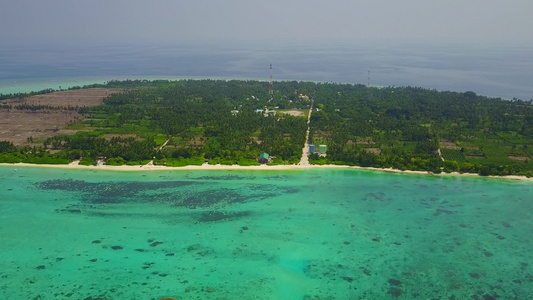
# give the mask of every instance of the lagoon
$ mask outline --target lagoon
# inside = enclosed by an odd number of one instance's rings
[[[531,267],[533,243],[529,237],[533,225],[531,199],[533,187],[530,181],[510,181],[469,177],[444,177],[377,172],[353,169],[182,171],[177,170],[125,172],[2,166],[0,170],[0,254],[0,293],[11,299],[158,299],[164,297],[183,299],[459,299],[528,299],[533,292]]]

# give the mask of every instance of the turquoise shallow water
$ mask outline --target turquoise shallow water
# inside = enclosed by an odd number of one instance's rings
[[[531,299],[533,295],[532,183],[471,178],[418,176],[343,169],[279,171],[177,171],[121,172],[0,167],[0,299],[158,299],[165,296],[185,299]]]

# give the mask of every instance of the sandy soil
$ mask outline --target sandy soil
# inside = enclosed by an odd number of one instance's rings
[[[382,151],[380,148],[363,148],[364,151],[368,153],[373,153],[377,155],[380,155]]]
[[[302,166],[308,166],[309,164],[309,145],[308,140],[309,142],[310,126],[310,120],[312,112],[313,106],[313,102],[311,102],[311,104],[308,115],[307,123],[306,138],[305,143],[302,150],[302,156],[299,165]]]
[[[90,89],[84,89],[61,91],[48,94],[38,95],[33,96],[21,99],[7,99],[4,103],[13,105],[20,104],[47,105],[60,107],[77,106],[81,107],[84,106],[93,106],[100,105],[105,96],[123,91],[123,89],[99,88],[92,88]]]
[[[286,114],[294,116],[303,116],[305,115],[303,111],[294,110],[291,110],[287,111],[278,111],[278,113],[282,114]]]
[[[530,160],[531,158],[527,156],[508,156],[510,159],[515,160],[523,161]]]
[[[66,108],[71,107],[95,106],[100,105],[106,96],[113,93],[121,92],[123,89],[115,89],[95,88],[93,89],[86,89],[63,91],[42,95],[38,95],[21,99],[9,99],[1,102],[14,106],[23,104],[34,105],[46,105],[65,109],[46,109],[31,111],[32,110],[0,109],[0,141],[9,141],[16,145],[29,145],[28,138],[31,137],[35,140],[42,140],[57,135],[77,133],[77,130],[72,130],[64,129],[70,122],[82,120],[82,116],[75,111],[66,109]]]
[[[31,144],[26,140],[32,136],[34,140],[43,139],[53,136],[63,134],[72,134],[77,131],[61,129],[67,124],[72,121],[81,119],[81,117],[77,112],[71,111],[38,111],[34,112],[14,110],[8,111],[0,111],[0,141],[9,141],[16,145],[26,145]]]

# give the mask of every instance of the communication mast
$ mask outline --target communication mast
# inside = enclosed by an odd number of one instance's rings
[[[270,65],[270,74],[269,89],[270,101],[274,100],[273,99],[273,87],[272,70],[272,62]]]
[[[367,87],[370,87],[370,70],[368,70],[368,83]]]

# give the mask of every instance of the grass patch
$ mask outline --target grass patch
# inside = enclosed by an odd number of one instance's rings
[[[124,165],[125,161],[122,157],[118,157],[116,158],[110,158],[106,160],[106,165],[117,166],[119,166]]]
[[[167,136],[163,134],[158,134],[154,136],[154,142],[155,142],[157,147],[158,147],[162,146],[167,139]]]
[[[90,166],[94,164],[95,160],[93,158],[89,157],[84,157],[79,163],[79,165]]]
[[[168,167],[182,167],[192,165],[200,166],[204,164],[205,162],[205,158],[200,156],[196,157],[186,158],[172,158],[157,160],[153,161],[159,165],[163,165],[166,163],[167,168]]]
[[[237,162],[238,165],[243,166],[257,166],[262,165],[254,159],[240,158]]]
[[[48,157],[31,157],[33,158],[29,158],[25,161],[24,162],[36,164],[56,164],[54,165],[63,164],[67,164],[71,163],[71,160],[69,159],[60,158]]]
[[[270,166],[279,165],[285,165],[289,163],[287,163],[280,157],[276,157],[270,162],[266,164]]]
[[[26,155],[17,153],[4,153],[0,155],[0,163],[21,163],[44,164],[52,164],[56,165],[61,164],[67,164],[72,163],[70,159],[56,157],[47,155],[41,156]]]
[[[317,160],[315,159],[309,159],[309,163],[313,165],[324,165],[329,164],[329,161],[326,159],[321,157],[321,158]]]
[[[0,154],[0,163],[20,163],[24,161],[24,158],[14,154],[8,153],[4,153]]]
[[[138,165],[142,165],[140,166],[148,164],[151,160],[142,160],[140,161],[130,161],[126,162],[126,165],[133,166]]]
[[[461,163],[466,161],[466,157],[465,157],[464,153],[459,150],[445,149],[441,149],[442,154],[445,160],[454,161]]]
[[[230,166],[236,164],[237,164],[237,163],[236,159],[229,159],[225,158],[227,159],[221,159],[220,162],[221,165],[226,165]]]

